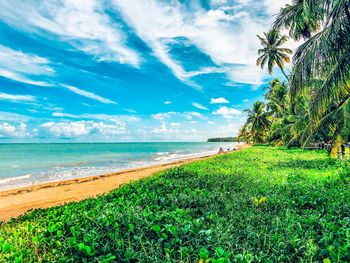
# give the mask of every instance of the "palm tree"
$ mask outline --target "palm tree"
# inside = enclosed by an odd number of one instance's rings
[[[247,143],[249,143],[251,141],[251,137],[250,126],[248,123],[245,123],[240,129],[238,135],[238,139],[239,141],[243,141]]]
[[[275,79],[269,82],[269,86],[264,88],[265,92],[264,97],[266,101],[266,106],[267,110],[270,114],[271,126],[269,134],[267,140],[272,143],[276,145],[283,145],[287,143],[291,137],[287,127],[290,123],[290,119],[291,109],[289,102],[288,86],[285,82],[281,82],[279,79]]]
[[[264,37],[257,36],[260,40],[261,44],[263,48],[258,50],[259,57],[255,63],[262,68],[267,64],[269,74],[271,75],[273,71],[273,67],[276,65],[278,66],[287,80],[289,79],[285,72],[283,68],[285,64],[290,62],[290,58],[289,56],[293,51],[287,48],[283,48],[282,45],[286,43],[289,38],[285,35],[281,35],[279,30],[273,28],[266,33],[264,33]]]
[[[301,36],[307,39],[297,50],[293,58],[294,65],[292,75],[290,80],[291,96],[295,99],[300,92],[311,87],[314,91],[313,98],[310,104],[310,113],[316,129],[321,130],[327,129],[332,132],[332,136],[333,146],[330,152],[331,156],[335,156],[341,143],[348,139],[349,135],[350,115],[350,8],[350,4],[348,0],[340,1],[332,1],[324,0],[320,1],[310,0],[294,0],[293,4],[282,9],[276,21],[275,26],[276,30],[283,27],[289,30],[289,34],[296,40]]]
[[[271,123],[269,119],[269,114],[266,110],[266,106],[263,102],[259,101],[258,101],[253,104],[253,108],[251,109],[247,109],[243,112],[246,112],[248,116],[247,119],[247,125],[251,125],[251,136],[254,142],[261,143],[265,141],[265,138],[270,127]]]
[[[319,5],[316,10],[315,5],[311,1],[299,0],[293,0],[293,5],[288,4],[283,8],[281,10],[279,14],[278,14],[274,23],[274,28],[278,29],[285,28],[289,29],[289,33],[290,37],[296,40],[300,40],[302,38],[307,39],[311,37],[313,32],[317,31],[320,27],[321,22],[324,11],[324,7]]]
[[[288,102],[289,98],[288,93],[288,88],[286,84],[282,82],[278,79],[273,79],[275,80],[270,81],[269,86],[268,86],[263,89],[267,92],[264,95],[265,99],[268,101],[267,106],[267,110],[271,112],[271,116],[272,115],[276,118],[280,118],[285,113],[288,108]]]

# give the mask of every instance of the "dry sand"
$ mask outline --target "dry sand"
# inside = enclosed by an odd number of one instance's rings
[[[97,176],[93,176],[82,178],[42,184],[10,190],[0,191],[0,220],[5,221],[9,219],[20,215],[31,209],[44,208],[60,205],[70,202],[83,200],[92,197],[108,192],[118,187],[122,184],[149,176],[163,170],[179,166],[183,164],[190,163],[212,157],[213,156],[204,156],[206,157],[195,158],[183,160],[165,164],[156,165],[134,169],[130,169],[112,173]],[[248,145],[240,145],[239,150],[249,147]]]

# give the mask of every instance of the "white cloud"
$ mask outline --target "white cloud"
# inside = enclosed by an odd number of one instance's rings
[[[115,124],[106,124],[102,121],[98,122],[90,121],[63,122],[54,122],[50,121],[42,124],[38,127],[36,136],[40,137],[49,138],[72,138],[93,136],[97,136],[111,137],[126,133],[124,124],[117,125]]]
[[[175,127],[181,126],[181,124],[176,122],[172,122],[171,124],[170,122],[170,126]]]
[[[140,121],[140,118],[138,116],[130,115],[118,115],[100,114],[83,114],[82,116],[86,118],[96,119],[99,120],[103,120],[113,122],[118,122],[122,121],[129,122],[136,122]]]
[[[228,1],[229,0],[211,0],[210,2],[211,6],[214,6],[226,4]]]
[[[210,103],[211,104],[225,104],[229,103],[229,101],[223,97],[218,97],[220,98],[211,98]]]
[[[2,76],[16,81],[21,82],[32,85],[43,86],[48,87],[53,85],[49,83],[44,81],[36,81],[29,78],[24,75],[19,73],[13,72],[6,70],[0,69],[0,76]]]
[[[45,31],[53,34],[61,40],[69,43],[78,49],[95,56],[97,60],[116,61],[129,64],[134,66],[138,66],[140,62],[140,58],[137,52],[127,46],[126,41],[126,37],[118,24],[114,23],[110,17],[105,13],[103,2],[98,0],[82,1],[71,1],[67,0],[51,1],[41,1],[37,3],[30,1],[20,1],[13,5],[13,1],[8,0],[1,3],[0,15],[1,19],[12,25],[24,30],[34,33],[46,36]]]
[[[185,111],[184,116],[186,119],[191,120],[193,116],[194,117],[198,118],[204,120],[205,120],[208,118],[204,116],[200,113],[198,112],[186,112]]]
[[[71,91],[72,92],[85,97],[98,101],[102,103],[109,104],[117,104],[116,102],[106,98],[102,97],[91,92],[86,91],[73,86],[61,84],[61,86]]]
[[[153,119],[162,121],[171,119],[176,122],[181,119],[186,120],[192,120],[194,117],[203,120],[207,120],[207,117],[198,112],[193,111],[191,112],[167,112],[159,113],[151,115],[151,116]]]
[[[208,108],[201,104],[196,102],[192,102],[192,105],[196,108],[204,110],[208,110]]]
[[[153,129],[146,133],[147,136],[155,136],[159,138],[160,136],[162,139],[171,138],[181,138],[181,136],[189,137],[188,136],[188,135],[192,135],[196,133],[198,131],[197,130],[193,128],[185,129],[172,128],[168,128],[166,124],[163,122],[160,127],[153,128]],[[145,134],[145,132],[144,131],[141,133]]]
[[[217,125],[215,131],[210,134],[210,137],[226,137],[237,136],[240,128],[241,128],[245,121],[245,119],[239,119],[233,123],[229,123],[225,125]]]
[[[28,135],[27,131],[27,127],[25,123],[21,123],[17,126],[12,125],[6,122],[2,123],[0,123],[0,138],[3,137],[24,137]]]
[[[151,115],[153,119],[159,120],[163,120],[171,117],[172,116],[173,116],[178,113],[174,112],[166,112],[164,113],[159,113]]]
[[[54,69],[49,66],[50,61],[46,58],[38,56],[34,54],[24,53],[19,50],[15,50],[5,46],[0,45],[0,67],[8,68],[16,71],[17,72],[34,75],[50,75],[54,73]]]
[[[3,136],[8,136],[13,133],[16,129],[16,128],[8,123],[4,122],[6,123],[1,123],[0,126],[0,135]]]
[[[25,115],[9,112],[0,111],[0,121],[15,122],[25,122],[30,119],[30,117]]]
[[[264,0],[258,3],[249,0],[225,1],[210,1],[211,10],[203,9],[198,2],[194,1],[189,4],[182,4],[177,1],[113,0],[112,4],[97,0],[85,1],[71,1],[67,0],[45,1],[39,4],[28,1],[21,1],[14,5],[12,0],[4,0],[0,12],[0,19],[11,25],[26,31],[48,37],[54,37],[96,57],[97,60],[117,61],[138,67],[142,60],[139,53],[127,45],[127,35],[120,24],[112,19],[106,8],[114,7],[133,30],[151,49],[153,54],[165,65],[169,68],[178,79],[195,88],[201,88],[191,78],[202,74],[225,73],[230,81],[255,85],[262,84],[267,74],[255,66],[256,52],[260,45],[256,35],[266,31],[273,19],[274,15],[288,0]],[[171,44],[180,38],[184,38],[189,44],[197,47],[199,51],[209,56],[216,66],[198,65],[198,69],[186,70],[180,58],[171,55]],[[268,17],[263,17],[255,11],[261,7],[267,10]],[[23,80],[23,76],[16,77]]]
[[[170,101],[163,101],[165,102],[162,104],[168,105],[173,103]]]
[[[249,84],[258,86],[266,82],[266,70],[262,70],[258,67],[254,64],[237,66],[233,69],[227,72],[227,75],[230,80],[235,83]]]
[[[188,77],[193,77],[207,74],[218,73],[224,73],[227,71],[223,68],[217,67],[202,67],[195,71],[192,71],[186,72],[184,76],[190,78]]]
[[[72,114],[60,112],[53,112],[52,115],[54,117],[70,118],[79,119],[86,119],[101,120],[105,121],[118,123],[123,122],[136,122],[140,120],[140,118],[136,116],[132,115],[119,115],[99,114]]]
[[[225,107],[227,106],[222,106],[217,110],[213,112],[212,113],[212,114],[217,115],[219,115],[223,117],[228,119],[239,116],[243,113],[241,111],[233,108]]]
[[[264,7],[270,15],[274,16],[275,15],[279,12],[281,8],[285,6],[287,4],[291,4],[291,0],[263,0],[264,6]]]
[[[29,95],[17,95],[4,93],[0,93],[0,100],[4,100],[16,102],[32,102],[36,100],[36,97]]]
[[[49,66],[50,61],[46,58],[40,57],[36,55],[32,54],[24,53],[21,51],[12,49],[6,46],[0,45],[0,76],[1,76],[21,82],[33,85],[44,86],[51,86],[49,82],[35,80],[35,76],[49,76],[54,74],[54,70]]]
[[[266,30],[273,18],[262,19],[259,16],[248,13],[249,9],[256,8],[256,3],[248,1],[240,1],[247,6],[244,11],[232,2],[222,2],[212,6],[214,9],[210,10],[206,10],[197,5],[192,3],[190,8],[175,1],[167,2],[140,0],[131,0],[127,1],[119,0],[114,0],[116,7],[128,23],[135,31],[152,49],[155,55],[167,66],[173,71],[174,75],[186,83],[190,77],[200,74],[204,71],[200,69],[190,72],[186,72],[180,61],[174,59],[169,53],[170,49],[168,44],[178,37],[184,37],[196,46],[201,51],[209,56],[220,68],[215,68],[207,69],[206,73],[221,72],[226,72],[228,78],[232,81],[253,84],[261,83],[264,78],[264,74],[255,66],[255,62],[257,55],[257,50],[260,45],[256,35]],[[274,6],[280,6],[277,2]]]
[[[75,118],[81,118],[81,115],[73,114],[58,112],[53,112],[52,115],[54,117],[60,117]]]
[[[74,137],[83,135],[87,135],[89,132],[84,122],[71,122],[63,123],[47,122],[45,123],[44,123],[39,126],[41,134],[42,133],[46,133],[49,135],[56,137]]]

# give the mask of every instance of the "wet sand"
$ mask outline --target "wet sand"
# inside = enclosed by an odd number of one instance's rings
[[[122,184],[150,176],[158,172],[185,164],[195,162],[201,160],[210,158],[217,155],[213,155],[204,157],[187,159],[164,164],[155,165],[134,169],[130,169],[102,175],[88,177],[41,184],[10,190],[0,191],[0,220],[5,221],[11,218],[19,216],[29,210],[40,208],[46,208],[67,203],[74,201],[78,201],[93,197],[110,191],[118,187]],[[238,150],[246,149],[250,145],[240,145]]]

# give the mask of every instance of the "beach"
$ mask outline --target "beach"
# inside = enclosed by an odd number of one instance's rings
[[[168,142],[148,142],[146,143],[46,143],[42,144],[38,143],[28,144],[0,144],[0,191],[13,189],[41,184],[106,174],[132,169],[173,162],[181,160],[211,155],[217,153],[220,148],[226,149],[234,146],[238,143],[221,143],[187,142],[178,143]]]
[[[9,219],[20,215],[31,209],[46,208],[75,201],[79,201],[96,196],[100,194],[106,193],[118,187],[122,184],[150,176],[163,170],[176,167],[184,164],[206,159],[216,155],[212,155],[192,158],[154,165],[138,168],[125,170],[112,173],[108,173],[101,175],[85,177],[40,184],[32,186],[2,191],[0,191],[0,220],[5,221]],[[246,149],[249,145],[241,145],[236,146],[237,150]]]

